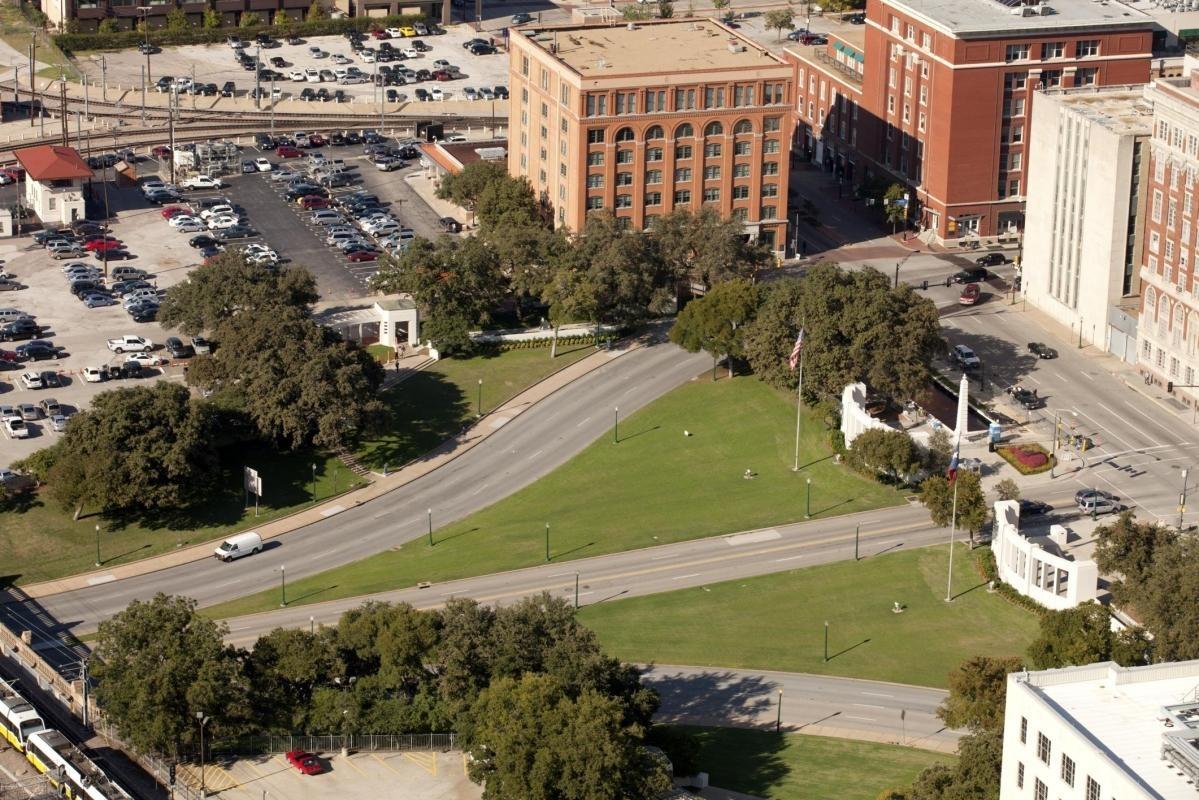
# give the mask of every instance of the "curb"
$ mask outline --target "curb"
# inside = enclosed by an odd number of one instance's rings
[[[97,570],[17,587],[28,599],[59,594],[147,574],[209,558],[208,547],[219,540],[213,539],[192,546],[105,570]],[[452,462],[501,429],[497,428],[465,440],[452,437],[387,476],[396,476],[418,461],[426,462],[441,455],[448,456],[445,460],[418,474],[402,478],[383,490],[378,480],[369,480],[365,485],[328,499],[320,504],[300,509],[266,523],[270,525],[305,513],[316,512],[322,517],[263,537],[264,541],[281,537],[322,521],[348,509],[343,507],[334,511],[337,499],[373,487],[380,487],[377,495],[354,502],[354,507],[379,498]],[[526,393],[541,389],[545,383],[563,372],[598,356],[603,358],[570,381],[548,391],[535,399],[515,405],[510,418],[515,418],[571,383],[599,369],[614,360],[606,351],[599,351],[576,362],[566,365],[523,390],[469,426],[466,432],[472,432],[481,420],[504,409]],[[640,349],[643,345],[634,339],[621,355]],[[204,555],[179,560],[180,554],[196,552],[205,549]],[[462,444],[456,452],[444,450],[447,445]],[[253,529],[252,525],[227,535]],[[126,574],[115,576],[116,570],[125,570]],[[171,562],[163,564],[151,564],[154,560]]]

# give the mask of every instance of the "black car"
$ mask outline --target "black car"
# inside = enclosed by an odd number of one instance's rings
[[[58,349],[46,342],[36,341],[23,344],[15,348],[18,359],[22,361],[34,361],[54,359],[58,356]]]
[[[111,377],[128,379],[131,378],[139,378],[143,376],[143,368],[140,362],[136,361],[128,361],[118,367],[111,370]]]
[[[1015,402],[1023,408],[1027,410],[1033,410],[1041,408],[1045,405],[1044,399],[1040,397],[1035,390],[1030,390],[1018,387],[1012,387],[1007,390]]]
[[[964,269],[960,271],[953,276],[953,282],[963,284],[980,282],[985,281],[988,277],[988,270],[984,267],[977,266]]]
[[[188,243],[192,248],[200,248],[212,245],[217,243],[217,240],[208,234],[200,234],[191,238]]]
[[[1057,351],[1054,349],[1040,342],[1030,342],[1027,346],[1028,352],[1035,355],[1041,359],[1052,359],[1057,357]]]
[[[986,267],[1002,265],[1007,263],[1007,258],[1003,253],[997,252],[991,252],[979,257],[975,262],[977,265]]]
[[[158,311],[158,305],[150,305],[129,309],[129,314],[132,321],[139,323],[154,322]]]
[[[162,51],[155,45],[145,42],[143,42],[138,45],[138,52],[144,55],[154,55]]]
[[[12,341],[32,339],[40,335],[42,328],[32,319],[27,317],[14,320],[0,327],[0,340]]]
[[[216,96],[219,92],[217,85],[214,83],[204,83],[200,90],[200,93],[205,96]]]
[[[115,295],[121,295],[142,288],[153,288],[150,283],[142,279],[130,279],[117,282],[112,285],[111,290]]]
[[[416,147],[410,145],[406,145],[399,149],[397,155],[401,158],[407,160],[414,160],[418,158],[420,154]]]
[[[329,146],[343,146],[347,143],[345,135],[339,131],[335,131],[330,134],[328,141]]]
[[[224,251],[222,249],[219,245],[213,245],[205,246],[199,250],[199,254],[205,258],[209,258],[217,255]]]
[[[432,50],[431,46],[418,39],[409,42],[411,47],[419,52],[428,52]]]
[[[417,88],[414,93],[415,99],[421,102],[426,102],[430,100],[430,95],[429,91],[423,88]]]
[[[420,81],[427,81],[431,80],[432,76],[431,71],[426,69],[419,69],[415,71],[415,80]]]
[[[1019,499],[1019,507],[1021,516],[1030,515],[1042,515],[1052,511],[1052,506],[1042,501],[1027,499]]]
[[[468,50],[477,45],[489,45],[490,41],[479,38],[473,38],[462,43],[462,48]]]
[[[315,100],[322,102],[327,102],[332,99],[332,95],[327,88],[321,87],[316,91],[314,96]]]
[[[496,85],[493,89],[494,94],[497,99],[508,99],[509,95],[507,87],[500,85]]]
[[[459,233],[461,230],[461,225],[458,221],[451,217],[444,217],[439,220],[439,224],[443,231],[450,233]]]
[[[255,135],[255,145],[258,149],[266,151],[273,150],[277,146],[273,137],[268,134],[259,133]]]
[[[184,343],[179,337],[172,336],[165,339],[165,347],[172,358],[181,359],[189,358],[195,354],[194,348],[190,345]]]
[[[310,102],[316,100],[316,91],[310,87],[306,87],[300,92],[299,99],[303,101]]]
[[[61,377],[57,372],[49,371],[45,371],[40,374],[42,388],[60,388],[64,385]]]
[[[303,39],[297,36],[292,35],[287,37],[285,41],[289,45],[295,46],[296,45],[301,45],[305,43]]]
[[[76,297],[80,297],[87,294],[106,291],[101,281],[85,279],[81,279],[72,282],[69,287],[72,294]]]
[[[236,91],[236,87],[234,81],[226,81],[221,88],[220,92],[223,97],[233,97]]]
[[[483,55],[491,55],[497,52],[495,47],[489,44],[476,44],[469,49],[470,54],[478,56]]]
[[[258,234],[254,229],[248,226],[238,225],[217,232],[218,238],[222,240],[231,240],[254,237]]]

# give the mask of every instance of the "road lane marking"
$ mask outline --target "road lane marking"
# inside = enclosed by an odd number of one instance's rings
[[[785,562],[800,559],[805,557],[805,555],[801,554],[792,556],[774,559],[773,561],[777,563],[780,562]]]
[[[863,691],[860,694],[868,696],[882,697],[887,698],[893,698],[893,695],[889,694],[873,692]]]
[[[856,707],[861,707],[868,708],[884,710],[886,706],[868,704],[856,703],[852,703]]]
[[[590,421],[591,417],[589,416],[588,416],[576,424],[576,428],[581,427],[585,424]]]
[[[859,716],[849,715],[844,715],[844,718],[848,719],[852,719],[862,721],[876,722],[875,718],[871,718]]]
[[[690,578],[697,577],[704,573],[693,573],[686,575],[672,577],[671,580],[682,580]]]
[[[757,531],[724,537],[724,541],[730,546],[737,546],[747,544],[752,544],[776,540],[781,538],[781,534],[776,529],[768,529]]]
[[[1093,381],[1096,379],[1086,371],[1079,370],[1083,376],[1088,378],[1089,380]]]

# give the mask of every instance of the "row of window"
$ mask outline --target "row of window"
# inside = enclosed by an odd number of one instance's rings
[[[753,121],[746,119],[736,122],[731,131],[734,136],[747,135],[755,132]],[[694,138],[696,133],[691,123],[683,123],[675,128],[673,135],[674,140]],[[587,132],[588,144],[602,144],[607,138],[607,128],[589,128]],[[613,140],[617,142],[629,142],[636,141],[636,134],[631,127],[622,127],[616,131]],[[643,140],[647,141],[665,139],[664,128],[660,125],[652,125],[644,132]],[[704,126],[703,135],[707,137],[725,135],[724,125],[716,120]],[[781,125],[781,117],[770,117],[763,120],[763,132],[779,132]]]
[[[1069,43],[1064,41],[1043,42],[1035,51],[1030,43],[1011,44],[1007,45],[1005,51],[1005,62],[1023,61],[1032,60],[1033,55],[1039,55],[1039,60],[1044,61],[1069,58],[1081,58],[1098,56],[1100,49],[1100,41],[1095,39],[1073,41],[1073,53]]]
[[[686,183],[692,181],[694,174],[692,168],[681,168],[673,170],[673,183]],[[662,184],[664,173],[661,169],[649,169],[644,174],[644,182],[648,185]],[[634,182],[634,172],[617,172],[613,182],[617,186],[631,186]],[[602,174],[587,175],[586,184],[588,188],[599,189],[605,186],[606,176]],[[722,170],[717,166],[705,167],[702,173],[704,181],[721,180]],[[733,172],[734,179],[747,179],[751,177],[749,164],[735,165]],[[778,162],[769,162],[763,165],[763,176],[778,176]],[[775,184],[766,184],[762,186],[762,196],[777,196],[779,187]]]
[[[785,83],[781,82],[766,82],[762,84],[737,84],[730,88],[722,87],[655,89],[593,93],[587,95],[585,101],[585,113],[587,117],[608,116],[610,111],[616,115],[664,112],[671,108],[675,111],[696,110],[702,101],[702,109],[740,108],[764,105],[781,105],[786,103]]]
[[[1063,752],[1060,759],[1060,778],[1068,787],[1074,787],[1076,780],[1076,762]],[[1052,764],[1052,742],[1043,732],[1037,732],[1036,757],[1047,766]],[[1084,800],[1100,800],[1101,787],[1089,774],[1086,778]],[[1034,779],[1034,800],[1048,800],[1048,787],[1039,779]],[[1021,716],[1020,727],[1020,743],[1027,744],[1028,738],[1028,719]],[[1023,789],[1025,782],[1025,764],[1021,761],[1017,765],[1017,787]]]
[[[693,196],[691,190],[677,190],[672,195],[674,206],[690,205]],[[618,194],[615,198],[614,209],[633,209],[633,196],[628,194]],[[586,199],[586,210],[590,212],[605,208],[603,196],[591,196]],[[721,190],[712,188],[703,190],[701,197],[704,203],[720,202]],[[653,207],[662,205],[662,192],[648,192],[644,197],[644,206]],[[777,212],[777,205],[761,205],[759,209],[759,219],[774,219]],[[732,210],[735,218],[743,220],[747,218],[747,209],[737,208]],[[734,199],[744,199],[735,196]]]
[[[1195,134],[1187,133],[1181,125],[1171,125],[1167,120],[1159,120],[1155,134],[1156,138],[1171,145],[1176,149],[1183,151],[1193,158],[1199,156],[1199,141]],[[1163,162],[1162,158],[1157,161]]]

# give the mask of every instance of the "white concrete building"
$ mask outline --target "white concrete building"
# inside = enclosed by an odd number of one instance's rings
[[[1051,526],[1049,536],[1033,536],[1019,531],[1019,501],[999,501],[994,504],[994,529],[991,545],[995,558],[999,578],[1022,594],[1051,609],[1061,610],[1094,600],[1098,595],[1098,568],[1094,561],[1075,557],[1069,548],[1071,532],[1060,524]]]
[[[1000,800],[1182,800],[1199,797],[1199,660],[1126,668],[1110,662],[1055,670],[1015,673],[1008,676],[1000,794]]]
[[[84,180],[91,177],[92,171],[73,147],[42,145],[16,150],[13,154],[26,172],[24,202],[45,226],[67,225],[76,220],[85,218],[85,205],[82,186]]]
[[[1143,87],[1049,90],[1037,94],[1028,145],[1029,170],[1025,235],[1022,262],[1022,289],[1027,300],[1070,331],[1070,336],[1134,360],[1136,331],[1121,330],[1119,317],[1110,325],[1114,309],[1139,292],[1140,236],[1145,179],[1141,165],[1143,148],[1151,132],[1152,110],[1144,98]]]

